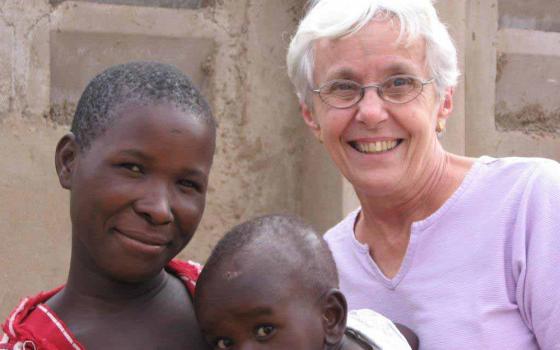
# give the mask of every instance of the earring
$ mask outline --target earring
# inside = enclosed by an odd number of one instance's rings
[[[438,119],[436,127],[436,131],[438,134],[442,134],[444,132],[446,124],[446,120],[444,119]]]
[[[318,133],[318,137],[317,135],[318,140],[321,144],[323,143],[323,139],[322,130],[317,124],[316,126]]]

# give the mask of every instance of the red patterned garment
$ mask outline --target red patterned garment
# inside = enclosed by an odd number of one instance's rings
[[[50,298],[63,288],[62,286],[48,292],[42,292],[33,297],[23,299],[20,303],[12,312],[2,327],[4,333],[0,341],[0,350],[85,350],[84,346],[77,341],[68,328],[45,303]],[[203,266],[193,262],[187,262],[175,259],[166,266],[166,270],[179,278],[185,285],[190,295],[194,295],[195,284]]]

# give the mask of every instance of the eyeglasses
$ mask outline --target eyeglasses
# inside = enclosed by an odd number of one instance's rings
[[[334,80],[327,82],[317,89],[310,90],[320,95],[322,101],[330,107],[341,109],[349,108],[360,102],[364,98],[366,88],[376,88],[378,96],[385,101],[396,104],[403,104],[412,101],[422,93],[424,85],[434,82],[433,78],[425,81],[417,77],[406,75],[396,75],[388,78],[380,83],[367,85],[363,86],[356,82],[351,80]]]

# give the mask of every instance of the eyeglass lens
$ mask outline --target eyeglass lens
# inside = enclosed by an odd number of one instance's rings
[[[348,108],[359,102],[363,97],[367,88],[377,88],[378,94],[383,100],[394,103],[405,103],[409,102],[418,96],[421,92],[423,87],[423,83],[420,79],[410,76],[394,76],[387,79],[380,84],[362,86],[356,82],[349,80],[335,80],[327,83],[319,89],[319,94],[322,100],[327,104],[336,108]]]

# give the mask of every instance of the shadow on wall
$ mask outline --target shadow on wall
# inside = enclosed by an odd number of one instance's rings
[[[175,8],[194,9],[210,6],[213,0],[73,0],[75,1],[90,2],[106,4],[129,5],[141,6],[154,7]],[[49,0],[50,4],[55,6],[67,0]]]
[[[499,0],[498,3],[499,14],[500,14],[499,24],[501,28],[510,28],[534,30],[552,32],[560,32],[560,1],[540,0]]]

